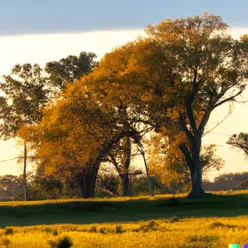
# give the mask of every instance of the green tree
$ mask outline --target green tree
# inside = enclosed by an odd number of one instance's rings
[[[12,69],[10,74],[2,76],[4,80],[0,85],[0,90],[6,95],[2,98],[1,105],[1,118],[2,122],[0,128],[1,137],[8,139],[12,137],[16,137],[18,132],[23,126],[30,125],[37,123],[41,120],[42,116],[42,109],[47,102],[48,98],[48,91],[46,88],[46,78],[42,74],[42,70],[39,65],[24,64],[22,65],[16,64]],[[24,192],[24,199],[27,200],[28,198],[27,185],[26,179],[27,157],[27,146],[25,138],[23,139],[24,147],[24,170],[23,174]]]
[[[82,52],[77,56],[71,55],[58,61],[49,62],[46,64],[45,71],[49,74],[48,78],[50,82],[51,85],[59,89],[65,89],[66,83],[71,82],[78,80],[85,75],[86,75],[91,72],[92,72],[93,68],[98,64],[95,60],[96,59],[96,55],[94,53]]]

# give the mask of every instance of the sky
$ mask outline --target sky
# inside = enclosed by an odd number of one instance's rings
[[[92,52],[96,53],[99,59],[115,47],[126,43],[144,34],[143,30],[147,24],[156,24],[165,19],[200,15],[207,12],[219,15],[231,26],[233,35],[237,37],[241,34],[248,33],[248,20],[247,15],[248,1],[210,0],[206,1],[184,0],[164,1],[156,0],[151,1],[143,0],[123,1],[99,0],[83,1],[73,0],[69,1],[57,0],[30,1],[0,0],[0,75],[7,74],[16,63],[37,63],[43,66],[49,61],[58,60],[69,55],[79,55],[80,51]],[[210,178],[225,172],[239,172],[248,171],[248,163],[243,154],[232,149],[225,143],[231,133],[248,132],[248,125],[247,104],[237,104],[234,108],[233,113],[219,126],[203,138],[203,144],[216,143],[218,150],[218,155],[227,161],[225,167],[219,172],[209,173]],[[0,174],[18,174],[22,171],[21,166],[17,166],[15,161],[1,162],[2,160],[11,159],[20,154],[14,140],[0,142]],[[208,126],[209,130],[226,116],[229,109],[225,106],[213,112]],[[244,96],[248,98],[248,92]]]
[[[244,0],[209,0],[205,1],[193,0],[126,0],[124,1],[118,0],[44,0],[40,1],[36,0],[0,0],[0,35],[10,35],[33,33],[61,33],[68,32],[72,33],[86,31],[91,31],[125,29],[142,29],[149,24],[155,24],[166,18],[186,17],[207,12],[221,15],[226,22],[233,27],[248,27],[247,11],[248,7],[248,1]]]

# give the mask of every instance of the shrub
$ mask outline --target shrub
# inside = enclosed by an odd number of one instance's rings
[[[4,234],[7,235],[12,235],[14,232],[13,228],[6,228]]]
[[[105,234],[107,232],[106,228],[101,228],[99,229],[100,233]]]
[[[52,241],[49,242],[51,247],[52,248],[69,248],[74,245],[73,244],[73,243],[70,237],[66,236],[64,236],[64,237],[57,240],[56,242]]]
[[[116,227],[116,233],[120,233],[124,232],[122,227],[123,226],[119,225],[117,226]]]
[[[216,228],[225,227],[226,225],[220,222],[214,222],[210,224],[210,228]]]
[[[97,232],[97,228],[94,226],[92,226],[89,230],[89,232]]]
[[[144,232],[153,231],[157,230],[157,228],[158,224],[154,221],[150,221],[147,225],[143,225],[140,227],[140,231],[141,230]]]

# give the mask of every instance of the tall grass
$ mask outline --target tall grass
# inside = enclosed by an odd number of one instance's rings
[[[72,242],[74,248],[87,247],[91,248],[96,247],[116,248],[137,247],[160,247],[173,248],[179,247],[183,248],[202,247],[209,247],[213,248],[221,247],[225,248],[231,243],[247,243],[248,231],[248,216],[239,216],[241,217],[217,218],[186,218],[180,219],[173,217],[178,221],[163,220],[165,219],[147,221],[123,223],[107,224],[81,225],[68,224],[56,225],[44,225],[24,227],[7,227],[0,229],[0,243],[1,247],[6,247],[13,248],[15,247],[22,248],[57,247],[50,244],[57,244],[66,237],[68,242]],[[11,233],[5,233],[11,228]]]

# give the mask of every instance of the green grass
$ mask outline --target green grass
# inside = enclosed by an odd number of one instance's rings
[[[178,195],[176,199],[169,195],[150,197],[95,199],[83,200],[83,199],[47,201],[17,202],[0,202],[0,247],[19,248],[59,247],[66,243],[78,248],[83,247],[129,248],[133,247],[182,248],[213,248],[226,247],[230,243],[247,243],[248,231],[248,190],[236,193],[232,192],[221,192],[217,195],[207,194],[203,199],[188,199],[183,195]]]
[[[0,203],[0,226],[22,226],[27,225],[50,224],[66,223],[77,224],[84,224],[118,222],[158,219],[167,219],[173,216],[177,216],[181,218],[208,217],[231,217],[248,214],[248,192],[244,191],[242,194],[208,195],[202,199],[189,199],[180,197],[175,200],[170,198],[170,196],[161,196],[152,198],[148,197],[140,198],[121,198],[86,200],[72,200],[27,202],[29,203],[18,202]]]

